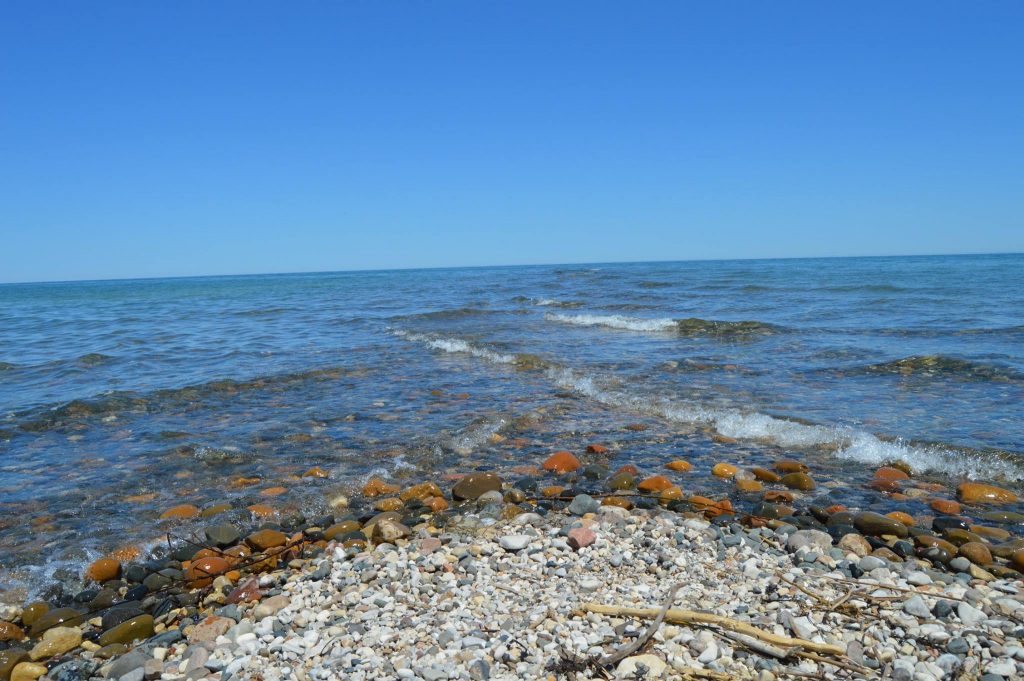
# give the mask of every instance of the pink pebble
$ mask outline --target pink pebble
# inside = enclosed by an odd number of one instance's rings
[[[568,534],[568,542],[570,546],[576,550],[589,546],[595,543],[597,536],[593,531],[587,528],[580,527],[571,529]]]

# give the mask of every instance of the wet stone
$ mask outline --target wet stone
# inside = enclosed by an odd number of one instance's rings
[[[234,526],[225,523],[205,527],[204,533],[209,543],[220,548],[225,548],[235,544],[241,539],[240,534]]]
[[[145,614],[140,603],[134,602],[119,605],[104,612],[101,619],[101,626],[103,630],[107,630],[133,618]]]
[[[85,615],[80,611],[69,608],[62,608],[54,610],[50,610],[36,620],[32,626],[30,634],[35,637],[39,636],[49,629],[58,626],[75,626],[85,621]]]
[[[452,495],[456,500],[474,500],[489,491],[500,491],[502,483],[500,478],[495,473],[473,473],[463,477],[453,486]]]
[[[154,621],[152,615],[144,614],[131,619],[103,632],[98,641],[100,647],[114,643],[121,643],[128,644],[135,640],[150,638],[154,632]]]
[[[854,520],[854,524],[858,531],[866,535],[879,536],[886,535],[890,535],[905,539],[909,533],[906,526],[897,520],[872,512],[858,513]]]

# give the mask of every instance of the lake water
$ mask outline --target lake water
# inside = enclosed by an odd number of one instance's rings
[[[410,479],[462,470],[532,464],[556,447],[580,451],[587,442],[612,443],[611,464],[651,465],[682,456],[700,465],[726,459],[752,465],[784,455],[797,456],[851,484],[870,472],[870,465],[901,458],[925,476],[949,484],[970,476],[1019,489],[1024,468],[1024,255],[988,256],[822,259],[536,266],[9,285],[0,286],[0,565],[10,584],[31,585],[72,574],[87,559],[122,543],[158,541],[158,513],[174,503],[230,503],[240,510],[260,498],[257,487],[233,486],[238,477],[256,477],[289,490],[272,502],[301,511],[314,512],[327,494],[375,474]],[[316,464],[331,472],[328,480],[295,477]],[[698,474],[694,486],[719,484]]]

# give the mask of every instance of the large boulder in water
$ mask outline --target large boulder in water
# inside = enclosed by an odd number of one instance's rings
[[[452,490],[452,495],[455,500],[474,500],[489,491],[500,491],[502,486],[502,482],[499,476],[493,473],[475,473],[467,475],[459,480],[454,486]]]

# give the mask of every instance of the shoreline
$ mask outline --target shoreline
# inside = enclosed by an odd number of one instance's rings
[[[752,515],[733,510],[728,499],[711,499],[682,493],[688,462],[676,461],[646,476],[628,466],[600,477],[567,451],[514,475],[476,472],[458,478],[449,490],[429,480],[404,488],[374,478],[352,499],[334,499],[335,516],[305,520],[296,528],[266,522],[260,528],[241,528],[210,520],[205,539],[181,541],[162,558],[133,563],[110,557],[94,562],[87,572],[96,586],[54,604],[0,609],[0,680],[109,678],[128,681],[148,679],[407,679],[616,678],[788,678],[793,677],[939,679],[956,670],[989,681],[1024,674],[1024,543],[998,528],[966,523],[965,518],[986,513],[1016,518],[995,503],[1005,491],[981,485],[960,487],[961,503],[948,500],[937,520],[805,506],[798,490],[814,482],[803,463],[778,460],[777,472],[718,464],[711,472],[752,493],[755,485],[765,498]],[[665,621],[647,633],[651,618],[598,613],[599,606],[669,608]],[[897,495],[911,477],[899,467],[883,467],[875,473],[876,488]],[[715,622],[680,620],[680,609],[712,613]],[[644,643],[622,660],[608,661],[628,643]],[[679,585],[671,604],[665,597]]]

